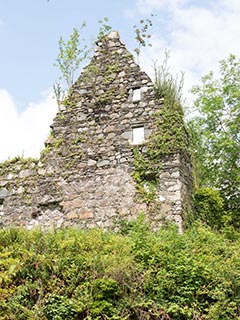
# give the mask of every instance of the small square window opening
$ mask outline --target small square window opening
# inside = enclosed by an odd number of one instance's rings
[[[139,144],[143,143],[145,139],[144,134],[144,127],[142,126],[140,127],[136,127],[132,129],[132,144]]]
[[[139,88],[135,88],[137,89],[133,89],[133,96],[132,100],[135,101],[140,101],[141,99],[141,89]]]

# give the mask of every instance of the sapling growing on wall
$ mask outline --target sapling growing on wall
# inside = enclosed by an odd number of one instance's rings
[[[80,28],[73,28],[73,32],[70,36],[69,40],[64,40],[62,36],[60,37],[59,42],[59,52],[56,61],[54,65],[58,68],[61,74],[58,81],[55,82],[53,86],[54,95],[59,106],[69,92],[71,87],[75,81],[76,72],[78,71],[85,60],[89,58],[89,53],[94,45],[87,45],[85,40],[82,36],[82,31],[86,26],[86,22],[83,22]],[[112,30],[111,26],[107,24],[109,19],[106,17],[98,21],[99,25],[99,29],[97,39],[100,40]]]
[[[70,36],[69,40],[65,41],[62,36],[60,37],[59,44],[59,51],[58,56],[54,65],[59,69],[61,74],[59,78],[60,82],[56,82],[53,87],[54,92],[58,105],[63,100],[76,79],[75,78],[76,71],[79,70],[81,65],[88,57],[89,50],[87,45],[85,43],[85,39],[81,35],[82,30],[86,27],[86,23],[84,21],[80,29],[74,28],[72,33]]]
[[[106,17],[105,16],[102,20],[98,20],[98,23],[100,27],[99,28],[98,37],[97,35],[98,40],[100,40],[109,33],[112,29],[112,27],[106,23],[110,22],[108,21],[110,20]]]

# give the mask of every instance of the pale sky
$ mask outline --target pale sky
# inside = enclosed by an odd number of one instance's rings
[[[52,96],[52,86],[58,77],[58,70],[53,65],[58,53],[58,41],[60,36],[68,38],[74,27],[79,28],[84,20],[88,24],[84,32],[85,38],[91,42],[98,30],[98,20],[108,16],[109,23],[114,29],[119,31],[122,39],[131,51],[135,46],[133,39],[134,35],[132,26],[142,18],[148,18],[151,13],[156,13],[151,39],[152,47],[145,50],[140,57],[141,67],[151,75],[153,60],[162,61],[165,49],[170,50],[170,64],[173,75],[183,70],[185,77],[185,86],[184,91],[189,104],[193,103],[189,91],[193,85],[199,82],[201,77],[211,70],[217,70],[219,60],[227,58],[231,52],[240,57],[240,0],[91,0],[85,1],[75,0],[11,0],[0,0],[0,41],[1,45],[0,56],[0,161],[20,155],[38,157],[49,131],[49,127],[56,112],[57,108]]]

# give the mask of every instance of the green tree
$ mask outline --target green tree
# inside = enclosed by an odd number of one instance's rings
[[[82,64],[89,56],[89,54],[92,49],[93,45],[89,44],[89,45],[86,44],[86,40],[82,37],[82,31],[86,26],[86,22],[83,22],[80,29],[74,28],[69,40],[65,41],[61,35],[58,43],[59,45],[59,52],[56,61],[54,65],[58,68],[61,74],[58,81],[53,84],[54,95],[57,101],[58,105],[62,102],[68,93],[73,84],[76,80],[76,72],[80,70]],[[99,31],[97,37],[98,40],[101,40],[107,34],[111,31],[112,27],[108,25],[108,18],[106,17],[98,21],[99,25]]]
[[[59,51],[58,56],[54,65],[59,69],[61,74],[59,78],[60,82],[56,82],[53,87],[54,91],[58,104],[64,99],[65,95],[69,90],[76,79],[75,78],[75,74],[77,70],[79,70],[80,66],[84,60],[88,58],[89,51],[84,39],[81,38],[81,31],[86,27],[86,23],[84,21],[79,31],[77,28],[73,28],[73,32],[70,36],[69,40],[65,41],[62,36],[60,37],[59,44]]]
[[[228,59],[220,61],[220,68],[219,77],[215,78],[212,72],[202,78],[202,83],[194,87],[192,91],[196,96],[195,104],[197,115],[188,123],[192,133],[193,148],[195,153],[196,177],[197,185],[201,187],[206,186],[220,190],[221,194],[225,199],[226,205],[226,209],[234,214],[233,219],[236,224],[239,216],[240,206],[240,199],[239,195],[240,185],[240,173],[239,169],[240,159],[240,149],[239,145],[240,135],[239,125],[240,121],[240,60],[231,54]]]

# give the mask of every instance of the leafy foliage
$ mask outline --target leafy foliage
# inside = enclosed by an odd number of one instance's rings
[[[112,27],[106,23],[110,22],[108,21],[110,20],[106,17],[105,16],[102,20],[98,20],[99,25],[100,25],[97,39],[100,40],[108,34],[112,29]]]
[[[150,135],[146,144],[134,148],[134,166],[135,168],[133,177],[137,183],[138,192],[146,204],[156,202],[156,192],[159,182],[159,175],[161,171],[163,158],[181,152],[185,154],[189,152],[188,148],[189,146],[188,135],[184,123],[182,105],[182,97],[183,75],[180,82],[170,74],[168,64],[169,54],[166,52],[165,60],[161,66],[154,65],[155,78],[154,81],[154,88],[156,103],[162,103],[160,110],[153,115],[154,129],[153,134]]]
[[[154,70],[154,87],[155,95],[157,99],[164,99],[164,104],[172,109],[178,110],[178,111],[182,112],[182,107],[184,102],[182,96],[182,92],[184,81],[184,76],[182,72],[181,75],[180,80],[178,80],[178,76],[175,77],[170,73],[168,63],[170,55],[168,51],[165,51],[165,57],[163,63],[159,66],[156,61],[153,66]]]
[[[240,62],[234,55],[230,55],[228,59],[220,61],[220,73],[219,78],[215,79],[212,71],[202,79],[202,84],[193,88],[193,92],[197,97],[195,104],[197,112],[197,116],[189,122],[189,126],[191,130],[193,139],[193,146],[195,154],[197,181],[199,186],[207,186],[219,189],[222,195],[226,200],[226,210],[233,212],[233,223],[237,223],[239,219],[240,205],[240,177],[239,173],[240,155],[240,137],[239,133],[240,113]]]
[[[139,146],[135,147],[134,154],[134,165],[135,169],[134,174],[135,181],[137,182],[138,191],[145,195],[145,201],[148,200],[151,202],[153,200],[159,177],[162,166],[162,161],[164,157],[169,156],[178,152],[188,152],[188,142],[187,133],[185,128],[182,114],[176,110],[164,105],[159,112],[155,113],[154,117],[155,127],[154,134],[150,135],[146,144],[141,151]],[[146,183],[149,190],[145,192]],[[149,199],[146,199],[146,195],[150,195]]]
[[[134,50],[137,56],[137,58],[139,58],[140,52],[142,47],[151,47],[152,45],[149,41],[151,37],[151,33],[150,35],[149,30],[153,25],[153,23],[152,19],[154,16],[154,14],[151,14],[151,18],[142,19],[140,20],[138,26],[137,24],[133,26],[135,37],[136,43],[137,41],[137,46]]]
[[[59,51],[58,56],[54,65],[58,68],[61,73],[60,79],[59,77],[60,82],[56,82],[53,87],[54,91],[58,104],[64,99],[66,94],[69,90],[76,79],[75,78],[75,73],[80,67],[82,63],[88,56],[89,51],[87,45],[83,43],[85,43],[85,39],[82,39],[81,34],[82,30],[86,27],[86,23],[84,22],[79,31],[77,28],[73,28],[73,32],[70,36],[69,40],[65,41],[62,37],[60,37],[59,44]],[[59,83],[63,81],[65,82],[65,84]]]
[[[197,224],[183,235],[179,235],[174,226],[155,233],[150,232],[147,223],[141,217],[126,228],[123,234],[115,234],[98,230],[63,229],[44,232],[40,230],[29,231],[18,229],[0,230],[0,320],[17,319],[55,319],[150,319],[180,320],[189,319],[240,319],[240,267],[239,236],[230,241],[224,234],[216,233]]]
[[[198,219],[210,226],[212,228],[220,229],[223,227],[226,214],[224,207],[224,199],[220,195],[219,191],[208,188],[201,188],[196,190],[194,197],[194,209],[195,219]]]

